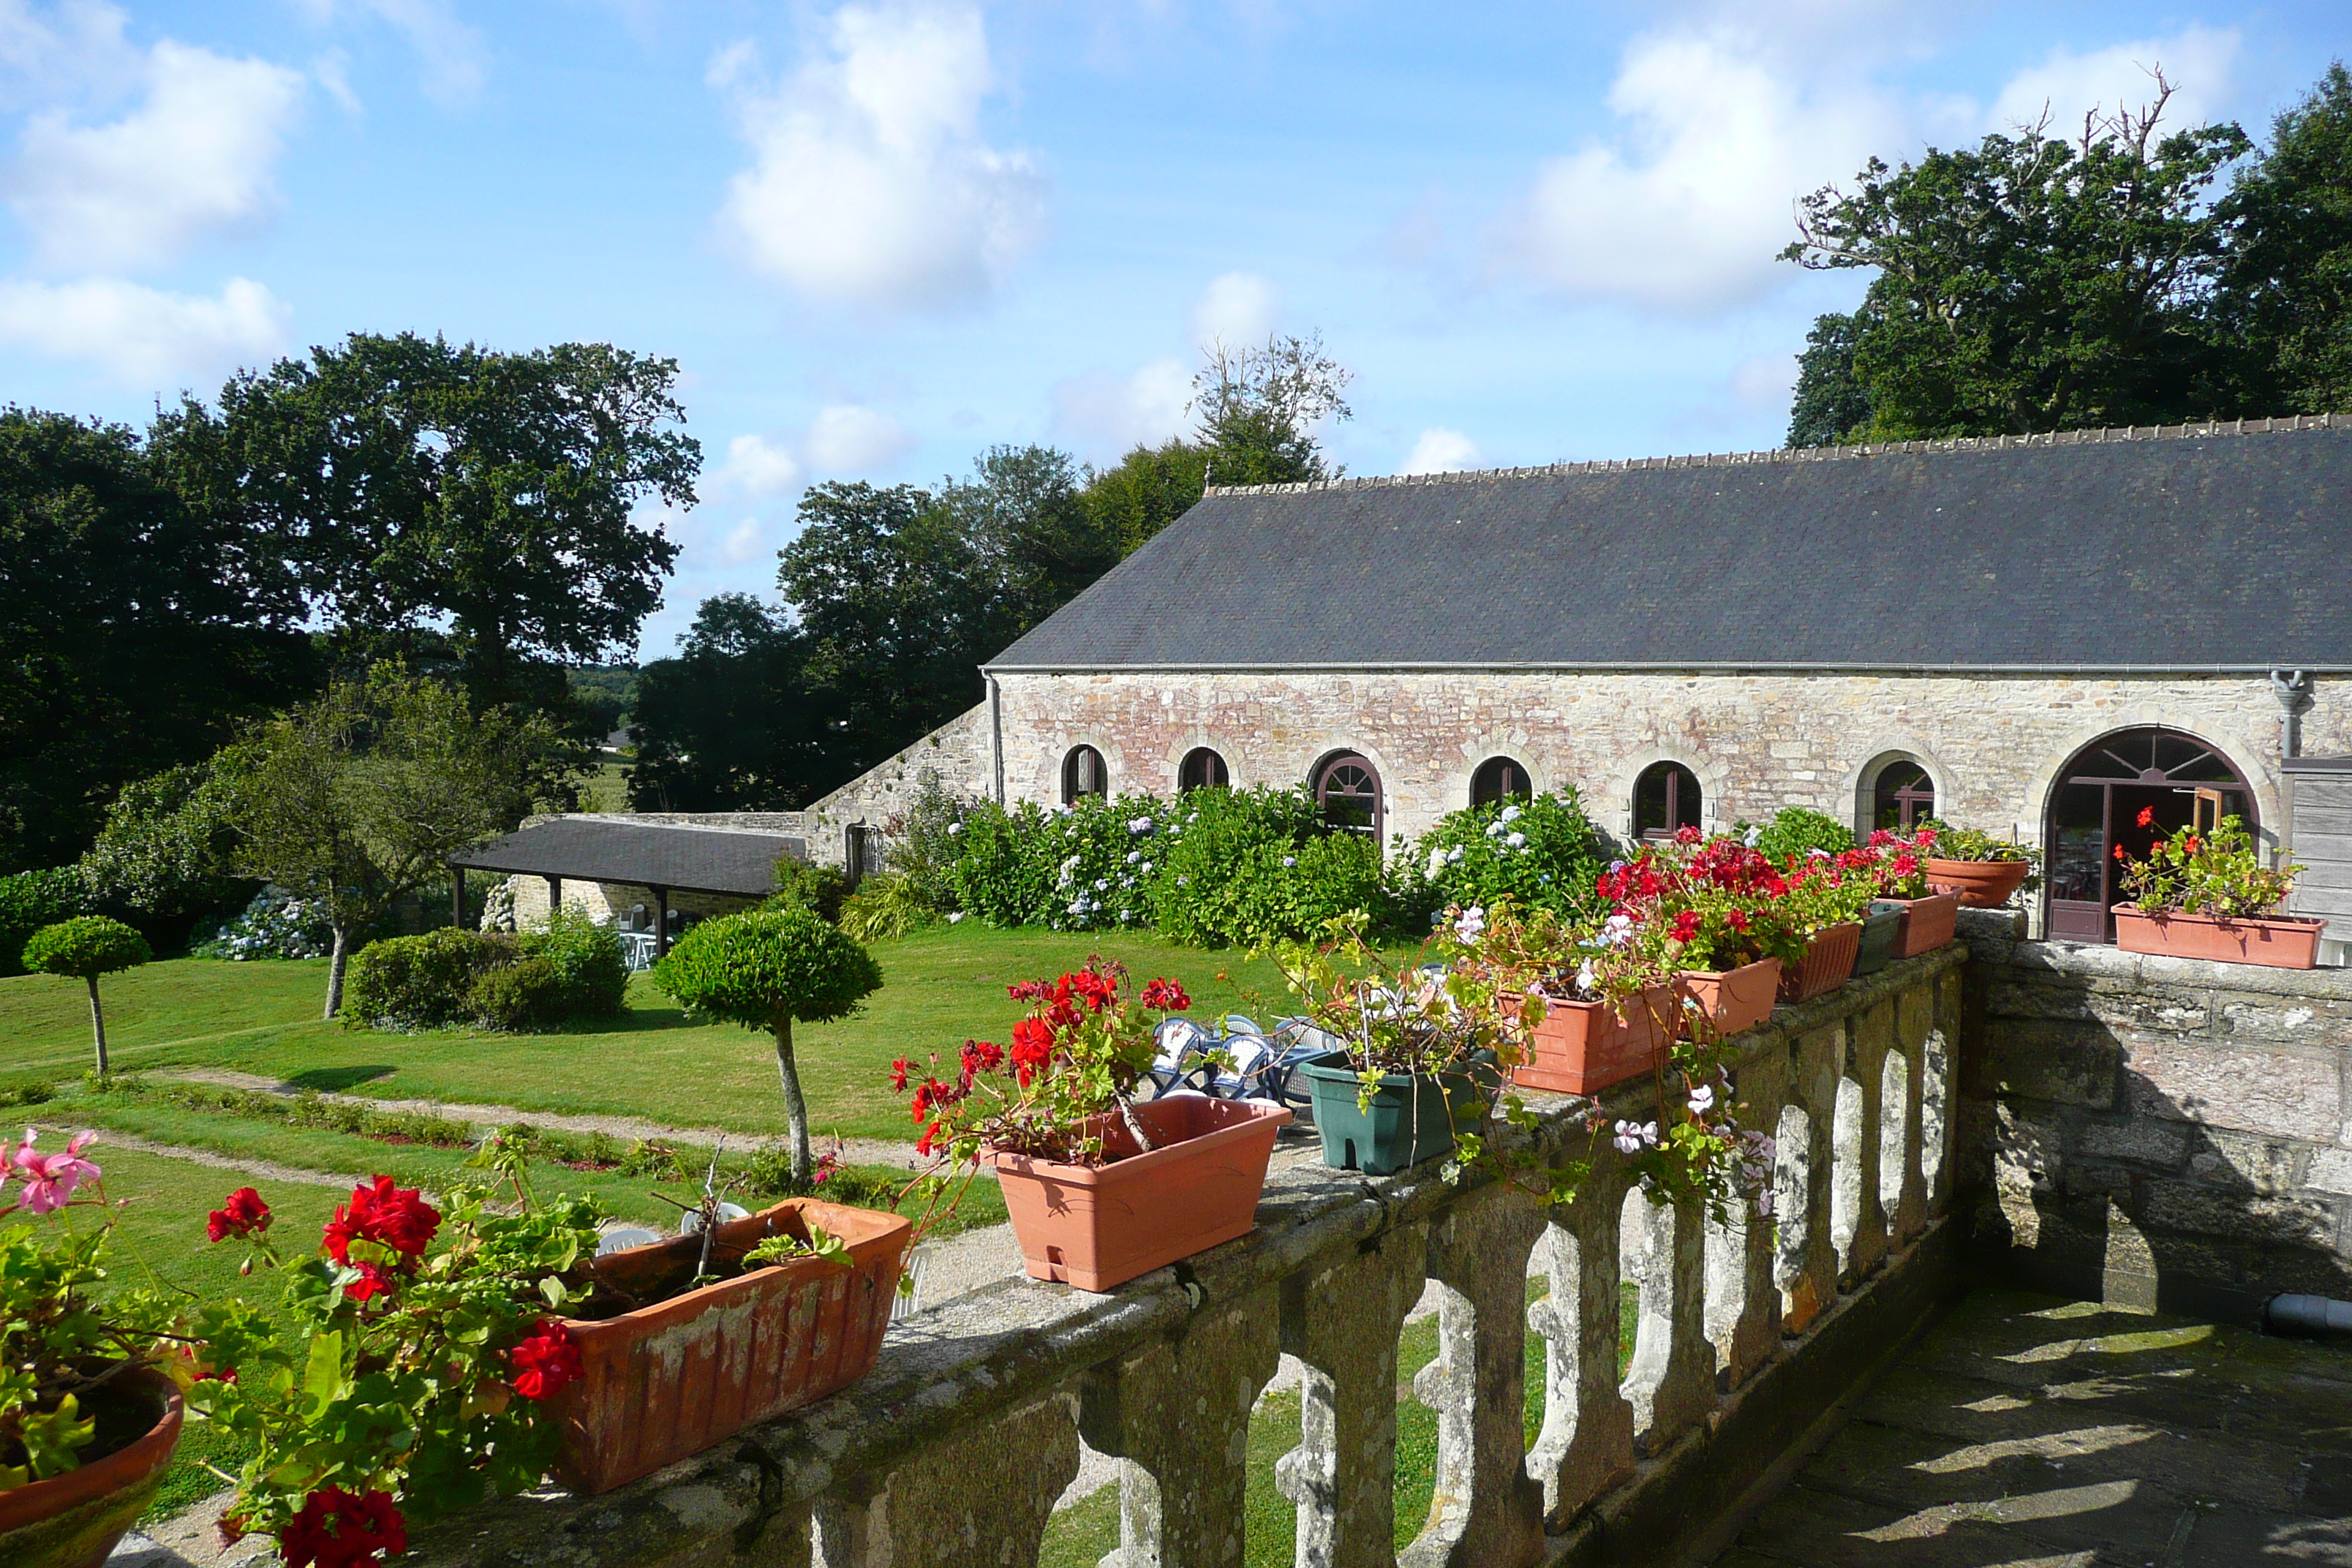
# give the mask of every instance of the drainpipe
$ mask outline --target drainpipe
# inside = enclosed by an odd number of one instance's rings
[[[2304,1294],[2285,1294],[2273,1298],[2263,1308],[2264,1327],[2270,1332],[2320,1337],[2352,1335],[2352,1302]]]
[[[2308,670],[2274,668],[2269,671],[2269,680],[2282,710],[2282,759],[2294,759],[2301,754],[2300,728],[2301,715],[2314,705],[2314,679]]]

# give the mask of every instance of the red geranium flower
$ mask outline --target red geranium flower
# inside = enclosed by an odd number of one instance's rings
[[[933,1152],[934,1147],[941,1142],[947,1136],[947,1124],[942,1121],[935,1121],[928,1127],[916,1144],[918,1154],[927,1158]]]
[[[273,1218],[272,1213],[254,1188],[247,1186],[237,1189],[227,1197],[222,1209],[212,1211],[208,1216],[207,1232],[209,1241],[216,1243],[232,1236],[243,1237],[267,1231]]]
[[[309,1495],[296,1517],[279,1531],[280,1551],[289,1568],[351,1568],[380,1561],[379,1553],[400,1554],[406,1551],[405,1525],[389,1493],[376,1489],[355,1495],[331,1485]]]
[[[1065,995],[1074,994],[1083,1000],[1090,1011],[1100,1012],[1115,998],[1116,984],[1112,977],[1089,968],[1074,973],[1066,973],[1062,979],[1062,991]]]
[[[1702,922],[1701,917],[1697,911],[1685,910],[1679,914],[1670,934],[1672,940],[1677,942],[1688,943],[1698,934]]]
[[[339,1263],[346,1262],[349,1242],[362,1238],[386,1246],[412,1259],[423,1257],[442,1219],[439,1212],[422,1201],[418,1189],[398,1189],[390,1176],[379,1174],[371,1187],[355,1187],[350,1204],[340,1206],[324,1230],[325,1249]]]
[[[2151,827],[2154,824],[2155,814],[2152,805],[2143,807],[2137,816],[2137,825],[2143,828]]]
[[[909,1063],[906,1058],[902,1057],[892,1062],[892,1081],[894,1091],[903,1093],[906,1089],[907,1080],[910,1068]]]
[[[2113,850],[2113,858],[2119,862],[2126,862],[2128,858],[2126,848],[2118,843]]]
[[[1010,1058],[1020,1086],[1028,1087],[1034,1074],[1050,1062],[1053,1051],[1053,1030],[1044,1021],[1026,1017],[1014,1025]]]
[[[505,1355],[515,1371],[512,1386],[525,1398],[536,1401],[551,1397],[568,1383],[583,1375],[582,1357],[575,1338],[562,1322],[551,1317],[539,1320],[531,1334],[509,1348]]]
[[[1184,1011],[1191,1005],[1191,999],[1179,981],[1160,977],[1148,983],[1142,995],[1143,1005],[1150,1008],[1171,1011]]]
[[[389,1294],[397,1283],[392,1275],[375,1264],[362,1262],[352,1266],[356,1268],[362,1277],[344,1287],[347,1299],[362,1303],[380,1295]]]

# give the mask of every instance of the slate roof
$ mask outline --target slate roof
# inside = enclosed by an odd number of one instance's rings
[[[474,869],[663,887],[671,889],[763,898],[774,890],[773,866],[782,854],[806,859],[805,840],[783,834],[567,816],[528,826],[507,837],[453,857],[452,864]]]
[[[1264,668],[1825,668],[2127,670],[2352,668],[2352,416],[1615,463],[1213,490],[1184,516],[990,663],[991,670]]]

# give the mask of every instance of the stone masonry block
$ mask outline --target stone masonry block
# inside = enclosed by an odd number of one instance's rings
[[[2352,1050],[2352,1001],[2322,997],[2292,997],[2226,991],[2218,994],[2218,1035],[2235,1041],[2271,1043]]]
[[[2293,1186],[2296,1145],[2252,1134],[2216,1128],[2200,1131],[2189,1162],[2189,1174],[2205,1184],[2273,1196]]]
[[[2015,1021],[2059,1019],[2098,1022],[2140,1029],[2194,1034],[2207,1031],[2212,1014],[2205,993],[2188,988],[2149,986],[2112,976],[2041,974],[2012,970],[1992,972],[1996,977],[1986,988],[1986,1011],[1998,1028]]]
[[[2333,1244],[2336,1215],[2328,1205],[2313,1201],[2230,1193],[2194,1183],[2158,1178],[2147,1181],[2141,1185],[2138,1222],[2149,1231],[2172,1230],[2239,1240],[2286,1241],[2322,1247]]]
[[[2123,1051],[2116,1040],[2095,1024],[2034,1022],[1990,1032],[1983,1068],[1988,1091],[2103,1110],[2115,1104],[2116,1075]]]
[[[2342,1195],[2352,1195],[2352,1152],[2338,1149],[2321,1151],[2314,1155],[2302,1184],[2308,1189]]]
[[[2336,1144],[2344,1130],[2339,1068],[2335,1063],[2284,1052],[2140,1037],[2127,1041],[2123,1072],[2129,1108],[2137,1114]]]
[[[2085,1119],[2076,1130],[2073,1151],[2083,1157],[2123,1160],[2169,1170],[2179,1166],[2187,1157],[2191,1134],[2183,1124],[2141,1118],[2119,1119]]]
[[[1997,1107],[1993,1129],[1992,1175],[1995,1186],[2005,1193],[2026,1194],[2053,1192],[2059,1186],[2064,1169],[2065,1126],[2056,1116],[2039,1114],[2005,1103]]]

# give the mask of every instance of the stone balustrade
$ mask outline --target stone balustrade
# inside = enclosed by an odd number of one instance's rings
[[[1774,1217],[1724,1227],[1643,1198],[1609,1140],[1590,1137],[1584,1100],[1529,1095],[1541,1115],[1533,1147],[1549,1162],[1591,1157],[1592,1173],[1573,1204],[1554,1209],[1477,1171],[1450,1184],[1434,1163],[1388,1180],[1291,1163],[1269,1179],[1254,1235],[1105,1296],[1008,1279],[895,1325],[877,1371],[854,1389],[600,1499],[537,1493],[470,1510],[414,1536],[415,1561],[438,1568],[700,1568],[723,1564],[867,1568],[1031,1563],[1085,1446],[1119,1459],[1123,1566],[1242,1563],[1245,1456],[1254,1412],[1286,1354],[1300,1366],[1297,1445],[1277,1464],[1277,1486],[1297,1509],[1297,1563],[1333,1568],[1665,1560],[1729,1521],[1736,1503],[1797,1455],[1799,1438],[1958,1285],[1958,1252],[1948,1226],[1963,949],[1955,945],[1780,1013],[1730,1049],[1743,1122],[1778,1136]],[[1425,1525],[1404,1550],[1394,1550],[1400,1329],[1426,1291],[1436,1299],[1439,1352],[1411,1388],[1438,1416],[1435,1497]],[[1639,1323],[1629,1371],[1619,1375],[1621,1279],[1638,1279]],[[1604,1096],[1603,1113],[1648,1120],[1654,1088],[1644,1079]],[[1541,1388],[1524,1387],[1528,1334],[1543,1341]],[[1531,1446],[1523,1439],[1530,1398],[1542,1399],[1541,1427]]]

